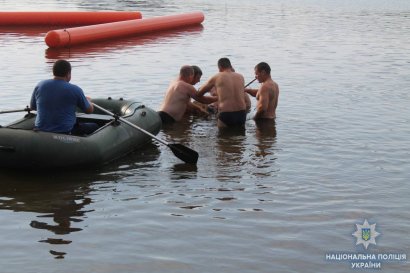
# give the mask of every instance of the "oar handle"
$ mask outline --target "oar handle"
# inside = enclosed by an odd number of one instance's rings
[[[121,121],[138,130],[146,134],[155,139],[159,142],[163,144],[168,146],[170,144],[163,140],[158,138],[154,135],[142,128],[141,128],[138,126],[119,116],[100,106],[94,103],[92,103],[94,107],[112,116],[117,118]]]
[[[27,105],[26,108],[22,109],[10,110],[0,111],[0,114],[10,113],[19,112],[26,112],[24,111],[30,112],[31,110]]]
[[[146,134],[152,138],[165,145],[169,147],[176,157],[177,157],[187,163],[194,164],[196,164],[199,156],[197,152],[183,145],[179,144],[169,144],[166,142],[158,138],[154,135],[147,131],[130,122],[123,118],[122,118],[115,114],[99,106],[94,103],[92,103],[93,106],[102,111],[108,114],[134,128]]]
[[[253,80],[243,87],[245,88],[249,86],[251,84],[256,80],[256,76]]]

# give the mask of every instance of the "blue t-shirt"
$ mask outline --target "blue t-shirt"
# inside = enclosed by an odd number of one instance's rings
[[[90,107],[90,105],[81,88],[63,80],[48,79],[40,82],[35,88],[31,97],[30,108],[37,111],[37,115],[35,123],[35,127],[41,131],[61,133],[66,133],[71,131],[76,122],[76,108],[78,107],[84,111]]]

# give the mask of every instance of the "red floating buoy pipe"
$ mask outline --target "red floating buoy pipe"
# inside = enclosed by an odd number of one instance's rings
[[[46,35],[45,42],[50,48],[63,47],[68,47],[89,42],[126,36],[151,32],[199,24],[204,21],[204,15],[201,11],[182,14],[157,17],[145,19],[123,21],[103,24],[56,30],[49,31]]]
[[[142,19],[142,14],[137,11],[0,11],[0,25],[15,26],[19,26],[48,25],[52,26],[63,25],[69,26],[78,25],[87,25],[107,23],[119,21],[138,19]]]

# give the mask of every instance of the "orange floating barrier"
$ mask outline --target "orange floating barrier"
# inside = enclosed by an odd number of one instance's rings
[[[94,43],[86,43],[71,47],[62,47],[52,48],[48,47],[45,51],[45,58],[51,60],[79,58],[83,59],[90,58],[95,58],[107,54],[116,52],[120,50],[127,50],[137,46],[144,46],[154,45],[160,41],[172,42],[177,40],[182,36],[189,36],[193,38],[197,38],[203,30],[204,28],[202,24],[198,24],[177,29],[163,30],[160,34],[155,32],[144,34],[143,38],[137,35],[133,36],[129,36],[119,39],[107,39]],[[0,29],[0,39],[2,34]]]
[[[46,35],[45,41],[48,46],[52,48],[61,47],[68,47],[89,42],[126,36],[146,33],[199,24],[204,21],[204,15],[201,11],[182,14],[157,17],[145,19],[123,21],[103,24],[56,30],[49,31]]]
[[[137,11],[0,11],[0,25],[14,26],[37,25],[49,25],[53,26],[60,25],[72,26],[77,25],[84,25],[108,23],[112,22],[137,19],[142,19],[142,14]]]

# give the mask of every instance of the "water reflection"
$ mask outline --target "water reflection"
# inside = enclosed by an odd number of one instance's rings
[[[275,122],[271,120],[256,120],[254,122],[255,126],[254,130],[254,134],[256,142],[252,147],[250,154],[250,159],[249,163],[253,166],[252,170],[252,174],[258,177],[267,177],[273,174],[278,171],[275,166],[276,155],[275,157],[277,135],[276,126]]]
[[[179,163],[181,164],[176,164],[172,166],[172,172],[171,179],[176,181],[180,180],[189,179],[196,179],[197,177],[198,166],[195,164]]]
[[[164,123],[161,134],[158,136],[170,143],[179,143],[188,147],[195,150],[197,149],[198,140],[196,135],[195,128],[198,124],[198,117],[192,116],[185,116],[181,121],[171,124],[165,124]],[[197,174],[198,168],[196,164],[177,163],[171,167],[171,180],[190,179],[197,179]],[[199,150],[200,155],[198,156],[202,157],[201,153]]]
[[[57,260],[65,257],[66,253],[53,249],[58,246],[72,244],[71,240],[65,239],[70,233],[82,231],[84,226],[83,221],[87,218],[87,214],[95,210],[90,208],[93,202],[92,195],[96,184],[107,183],[104,181],[116,181],[125,176],[133,176],[132,170],[139,170],[139,168],[153,168],[153,164],[158,161],[159,151],[158,146],[149,143],[145,147],[129,155],[107,165],[92,169],[77,171],[63,171],[33,172],[27,173],[14,171],[0,170],[0,210],[10,210],[16,212],[29,212],[35,214],[29,224],[32,228],[49,231],[51,235],[44,239],[39,240],[40,243],[46,243],[50,245],[50,252]]]
[[[123,1],[101,0],[97,3],[88,1],[80,1],[77,3],[73,3],[82,9],[90,9],[101,10],[101,9],[105,10],[109,9],[114,10],[127,10],[137,8],[145,8],[162,9],[166,7],[165,3],[169,1],[159,1],[161,0],[147,1],[142,0],[136,1]]]
[[[177,39],[182,36],[191,35],[197,35],[203,31],[203,25],[197,25],[177,29],[157,32],[149,34],[134,36],[136,37],[123,37],[121,38],[102,41],[98,41],[87,44],[66,48],[47,48],[45,51],[45,58],[54,60],[59,59],[84,58],[92,58],[109,53],[129,50],[136,46],[155,44],[160,44]]]
[[[162,129],[162,132],[167,140],[167,142],[177,142],[183,144],[183,145],[188,144],[193,141],[193,129],[194,123],[192,119],[190,118],[185,118],[187,119],[182,119],[181,121],[171,124],[165,124]]]
[[[221,181],[226,181],[237,180],[239,181],[242,177],[241,166],[245,165],[244,155],[245,149],[246,131],[245,127],[234,127],[232,128],[220,128],[217,135],[216,140],[216,144],[218,153],[216,158],[218,167],[217,174],[217,179]]]
[[[276,138],[277,134],[276,129],[276,125],[274,121],[270,120],[256,120],[255,122],[256,128],[255,135],[258,142],[256,146],[257,146],[259,150],[257,154],[259,156],[260,156],[264,157],[273,153],[272,149],[272,145],[276,142]]]
[[[51,26],[0,26],[0,36],[25,37],[23,36],[32,37],[43,36],[49,31],[53,29]]]
[[[147,170],[154,168],[159,164],[158,159],[161,153],[161,146],[154,141],[146,144],[138,150],[131,153],[126,156],[121,158],[102,167],[99,171],[101,176],[106,176],[108,181],[112,180],[114,176],[116,181],[123,177],[132,176],[134,171],[137,171],[140,175],[142,171]]]
[[[32,212],[36,214],[36,219],[30,222],[30,226],[36,229],[44,229],[51,232],[54,236],[38,241],[52,245],[70,244],[71,241],[60,238],[56,235],[65,235],[83,230],[77,225],[84,220],[86,213],[92,211],[85,208],[93,202],[89,196],[91,191],[90,182],[97,178],[95,174],[89,172],[85,173],[49,173],[45,174],[39,173],[32,173],[28,175],[23,173],[7,172],[0,173],[0,209],[10,210],[18,212]],[[57,258],[63,258],[65,254],[51,249],[50,252]]]

